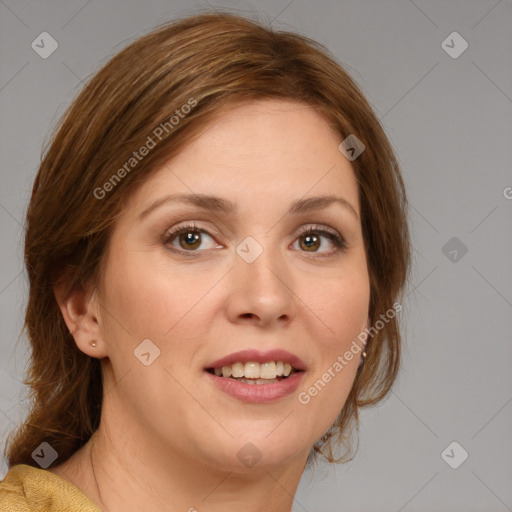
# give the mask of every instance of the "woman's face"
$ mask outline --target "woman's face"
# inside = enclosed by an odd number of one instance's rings
[[[198,138],[158,170],[134,193],[114,226],[105,263],[105,275],[96,296],[100,305],[98,319],[104,353],[105,395],[102,421],[155,452],[171,453],[217,467],[243,472],[255,464],[263,468],[299,460],[302,465],[311,447],[337,419],[352,386],[361,353],[350,359],[344,356],[367,325],[369,301],[369,279],[361,228],[358,188],[351,164],[337,148],[343,138],[331,129],[323,117],[305,104],[276,100],[266,100],[238,106],[219,116]],[[264,377],[253,385],[218,375],[223,365],[226,373],[243,371],[245,378]],[[300,372],[274,381],[275,372],[284,370],[288,362]],[[325,195],[342,201],[312,201]]]

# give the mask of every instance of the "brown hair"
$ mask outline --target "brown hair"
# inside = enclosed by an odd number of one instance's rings
[[[217,12],[191,16],[162,26],[129,45],[103,66],[68,108],[46,149],[33,189],[27,214],[25,257],[30,287],[24,327],[31,345],[31,360],[27,380],[33,404],[25,422],[12,436],[6,450],[10,466],[21,463],[35,465],[30,453],[44,440],[58,452],[60,464],[86,443],[100,423],[103,391],[100,360],[86,356],[77,347],[64,322],[52,289],[57,279],[66,278],[71,288],[98,282],[111,227],[130,194],[157,167],[179,151],[214,116],[235,104],[266,98],[280,98],[307,103],[317,109],[344,138],[354,133],[367,149],[352,163],[359,186],[362,228],[370,278],[370,314],[371,326],[389,308],[403,291],[410,265],[410,243],[406,212],[407,203],[405,189],[392,148],[366,99],[351,78],[322,45],[298,34],[275,30],[235,15]],[[395,316],[369,340],[366,362],[356,376],[351,392],[334,426],[314,445],[308,464],[320,454],[333,463],[343,459],[334,457],[333,448],[344,445],[353,420],[358,427],[358,406],[377,404],[389,391],[399,369],[401,340],[399,324]],[[142,160],[132,161],[133,151],[147,144],[157,127],[166,128],[164,135]]]

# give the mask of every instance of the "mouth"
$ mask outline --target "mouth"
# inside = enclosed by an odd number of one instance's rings
[[[230,365],[224,365],[215,367],[207,368],[206,371],[218,377],[230,379],[247,384],[254,385],[260,385],[269,384],[282,381],[303,370],[299,370],[293,367],[290,362],[278,361],[268,361],[263,363],[259,363],[255,361],[249,361],[245,362],[239,361]]]
[[[213,384],[226,393],[239,400],[249,403],[264,403],[274,401],[294,393],[298,386],[307,368],[300,358],[284,350],[274,350],[263,353],[255,350],[246,350],[229,355],[207,365],[204,370],[210,377]]]

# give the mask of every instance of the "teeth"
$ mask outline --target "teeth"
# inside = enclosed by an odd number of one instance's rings
[[[247,362],[246,364],[245,362],[244,374],[240,375],[237,376],[239,377],[243,377],[248,378],[257,379],[261,377],[260,370],[260,364],[255,362]],[[239,363],[234,363],[237,364],[241,364]]]
[[[280,382],[276,379],[254,379],[238,378],[237,381],[248,384],[253,385],[270,384],[268,383]]]
[[[233,377],[238,378],[244,377],[244,367],[243,363],[236,363],[231,366],[231,372]]]
[[[261,363],[250,361],[245,363],[239,362],[235,363],[230,366],[224,366],[221,368],[215,368],[214,372],[216,376],[231,377],[239,379],[252,379],[251,384],[256,379],[274,380],[278,377],[287,377],[294,371],[291,364],[283,361],[271,361],[259,364]]]
[[[275,379],[277,375],[276,363],[273,361],[265,363],[264,363],[260,365],[260,378],[265,379]]]

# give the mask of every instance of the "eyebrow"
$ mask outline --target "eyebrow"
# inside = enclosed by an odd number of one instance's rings
[[[142,211],[139,217],[141,221],[152,212],[164,204],[177,202],[192,205],[208,211],[227,214],[235,213],[237,209],[236,203],[220,197],[203,194],[171,194],[158,199]],[[339,204],[349,211],[359,220],[359,216],[353,206],[344,197],[333,195],[324,195],[305,198],[293,201],[288,212],[291,214],[300,214],[315,210],[325,209],[333,204]]]

